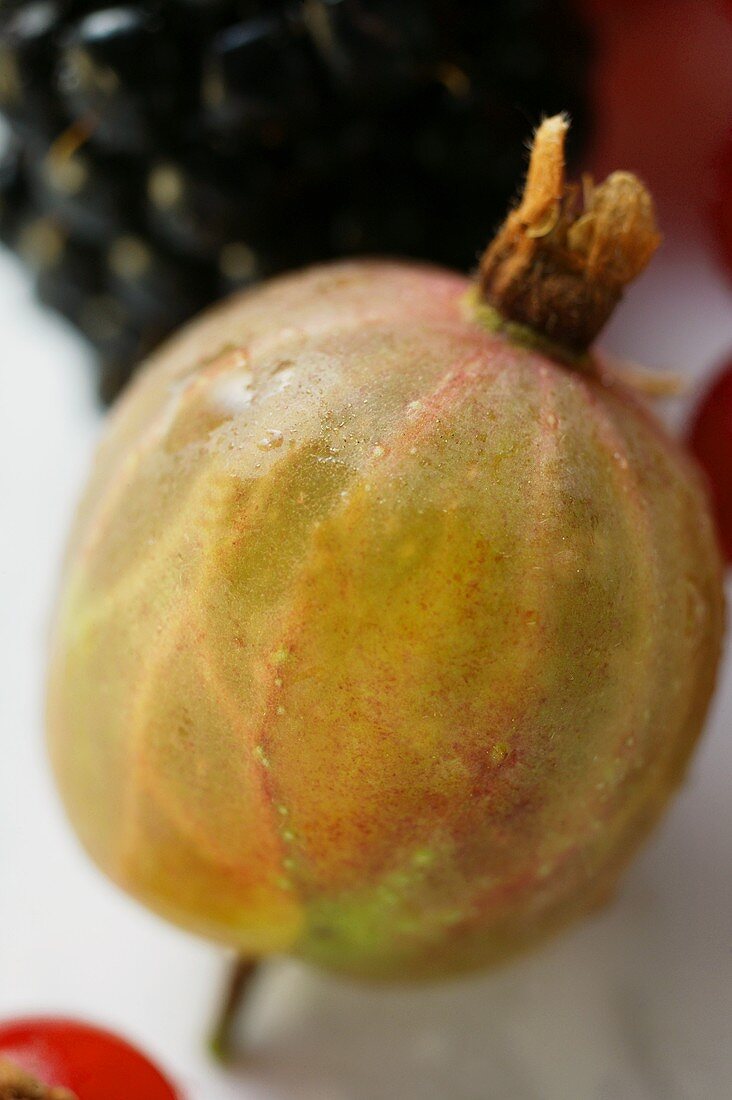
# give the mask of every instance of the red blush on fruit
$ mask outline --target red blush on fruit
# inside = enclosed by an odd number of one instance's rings
[[[17,1068],[39,1083],[53,1089],[66,1090],[77,1100],[183,1100],[182,1096],[151,1062],[127,1042],[106,1031],[70,1020],[45,1018],[29,1018],[0,1024],[0,1067],[4,1063]]]

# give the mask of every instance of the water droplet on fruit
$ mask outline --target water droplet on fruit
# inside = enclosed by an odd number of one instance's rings
[[[284,439],[283,433],[277,429],[268,429],[263,437],[258,441],[257,446],[260,450],[268,450],[278,448],[282,446]]]
[[[290,358],[283,358],[274,365],[272,372],[272,377],[294,366],[294,361]]]
[[[509,746],[504,742],[499,742],[494,744],[491,750],[491,759],[496,764],[501,764],[508,754],[509,750]]]
[[[262,745],[258,744],[253,751],[256,758],[263,767],[269,768],[270,762]]]
[[[707,605],[697,584],[693,579],[686,577],[686,608],[685,631],[688,637],[694,638],[703,633],[707,617]]]
[[[211,396],[211,403],[215,406],[224,410],[233,416],[251,404],[254,398],[254,393],[251,387],[252,376],[238,374],[221,378]]]

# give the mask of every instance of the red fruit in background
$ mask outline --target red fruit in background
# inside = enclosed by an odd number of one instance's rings
[[[649,186],[660,209],[664,229],[676,240],[698,232],[699,223],[706,224],[717,189],[717,159],[728,134],[732,115],[732,66],[728,63],[732,50],[732,0],[672,0],[580,0],[582,7],[589,6],[595,15],[593,30],[599,42],[594,72],[596,133],[592,163],[594,174],[602,177],[619,164],[625,164]]]
[[[717,185],[713,215],[713,228],[719,252],[730,273],[732,273],[732,133],[730,133],[728,140],[720,157],[717,172]]]
[[[702,398],[693,418],[689,436],[689,444],[708,476],[723,547],[727,561],[732,563],[732,360],[716,377]]]
[[[0,1063],[10,1063],[44,1085],[65,1088],[78,1100],[182,1100],[181,1096],[148,1059],[123,1040],[103,1030],[73,1021],[47,1018],[32,1018],[0,1024]]]

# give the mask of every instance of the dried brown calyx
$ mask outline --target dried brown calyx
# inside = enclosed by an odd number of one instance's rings
[[[76,1096],[67,1089],[58,1087],[50,1087],[43,1084],[10,1062],[0,1059],[0,1100],[77,1100]]]
[[[511,211],[481,260],[478,279],[479,303],[494,309],[502,320],[529,327],[536,334],[577,356],[586,351],[611,315],[625,288],[646,266],[660,242],[652,198],[642,182],[629,172],[614,172],[598,186],[587,176],[580,185],[565,182],[565,141],[569,123],[564,115],[545,120],[536,131],[524,193],[518,206]]]

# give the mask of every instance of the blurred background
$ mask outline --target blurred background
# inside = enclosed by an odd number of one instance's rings
[[[270,965],[255,994],[247,1063],[225,1074],[208,1063],[200,1043],[225,965],[211,948],[163,925],[123,897],[89,867],[64,823],[48,774],[42,741],[45,634],[65,532],[102,423],[104,406],[124,388],[138,360],[176,326],[218,296],[296,265],[351,253],[391,253],[471,269],[522,180],[527,140],[542,115],[566,108],[572,114],[572,169],[602,175],[621,166],[643,176],[656,197],[665,244],[611,323],[601,343],[618,356],[680,374],[683,394],[658,411],[683,434],[702,393],[732,359],[732,2],[728,0],[474,0],[175,0],[110,7],[99,0],[0,2],[0,428],[0,660],[0,1017],[40,1011],[72,1013],[115,1027],[161,1058],[195,1099],[342,1100],[726,1100],[732,1092],[732,938],[731,661],[725,663],[707,733],[686,787],[606,911],[536,954],[490,975],[424,990],[363,991],[287,963]],[[710,469],[720,510],[732,493],[732,397],[728,397],[726,457]]]

